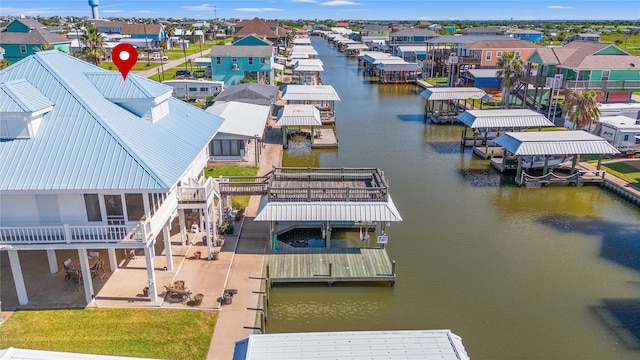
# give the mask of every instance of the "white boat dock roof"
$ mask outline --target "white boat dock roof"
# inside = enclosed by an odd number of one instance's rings
[[[468,110],[457,116],[457,119],[467,126],[473,129],[482,128],[523,128],[546,127],[553,127],[554,125],[546,116],[530,109],[496,109],[494,110]]]
[[[283,100],[304,101],[340,101],[340,98],[332,85],[287,85],[284,90],[282,97]]]
[[[324,71],[323,64],[320,59],[296,59],[294,62],[294,66],[293,70],[297,72],[320,72]]]
[[[474,78],[497,78],[497,73],[498,69],[471,69],[467,70]]]
[[[551,131],[529,132],[508,132],[495,139],[495,143],[501,146],[506,150],[515,155],[571,155],[594,154],[617,154],[620,152],[604,139],[600,137],[582,130],[574,130],[570,131]]]
[[[292,105],[286,105],[278,112],[277,125],[282,126],[321,126],[322,124],[319,110],[313,105],[294,104]]]
[[[391,59],[382,59],[380,63],[376,67],[377,69],[385,71],[420,71],[421,67],[417,63],[402,61],[402,62]]]
[[[347,50],[362,50],[369,49],[369,46],[365,45],[367,44],[358,43],[354,43],[352,44],[348,44],[346,47]]]
[[[295,222],[300,221],[372,221],[402,221],[402,218],[390,196],[388,201],[372,202],[289,202],[270,202],[264,205],[257,215],[254,221],[291,221]]]
[[[470,360],[460,337],[454,334],[449,330],[396,330],[394,331],[352,331],[330,332],[287,333],[273,334],[254,334],[236,343],[233,360],[259,360],[272,359],[323,360],[333,359],[404,360],[416,359],[425,360],[433,359],[446,360]]]
[[[475,99],[479,99],[486,95],[485,91],[476,87],[429,87],[419,94],[428,100],[454,100]]]
[[[311,42],[310,38],[306,37],[297,37],[293,39],[293,44],[296,45],[310,45],[311,43]]]

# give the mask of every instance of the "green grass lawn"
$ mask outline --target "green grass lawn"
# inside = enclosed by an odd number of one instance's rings
[[[0,348],[11,347],[44,350],[139,357],[173,359],[202,359],[206,358],[217,317],[217,312],[186,310],[112,309],[81,309],[69,310],[17,311],[0,326]]]
[[[614,163],[603,163],[602,166],[606,171],[612,175],[622,179],[628,182],[633,186],[640,187],[640,169],[622,162],[616,162]]]
[[[617,40],[619,43],[618,47],[619,47],[633,55],[640,55],[640,35],[627,35],[615,32],[610,33],[602,33],[600,34],[602,42],[606,42],[615,43]]]
[[[152,61],[148,67],[147,65],[147,61],[141,60],[139,60],[133,67],[130,71],[142,71],[151,69],[160,66],[160,62],[158,61]],[[114,71],[117,71],[117,68],[113,62],[102,62],[100,65],[101,68]]]
[[[210,176],[216,178],[220,176],[256,176],[260,167],[252,166],[226,166],[207,166],[205,169],[205,176],[208,177]],[[248,206],[250,197],[248,196],[233,196],[232,199],[232,207],[236,209],[244,209]]]

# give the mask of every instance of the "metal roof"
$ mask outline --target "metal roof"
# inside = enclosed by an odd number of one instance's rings
[[[494,110],[468,110],[457,116],[457,119],[467,126],[474,129],[481,128],[522,128],[545,127],[556,126],[542,114],[530,109],[496,109]]]
[[[230,102],[218,103],[214,104],[205,110],[208,112],[219,116],[225,120],[220,127],[218,133],[214,139],[216,139],[223,134],[235,135],[248,138],[254,138],[257,134],[258,138],[262,138],[265,126],[269,118],[271,107],[269,106],[250,104],[232,101]]]
[[[347,44],[346,49],[349,50],[356,50],[360,49],[364,50],[365,49],[369,49],[369,46],[365,44],[359,43],[350,43],[352,44]]]
[[[468,69],[470,70],[466,70],[475,78],[491,78],[495,79],[499,77],[497,77],[497,73],[498,69]]]
[[[5,349],[0,349],[0,360],[92,360],[90,359],[99,360],[152,360],[149,358],[145,358],[122,356],[88,354],[82,353],[64,352],[44,350],[21,349],[10,347]]]
[[[277,125],[282,126],[320,126],[322,125],[320,113],[318,109],[313,105],[294,104],[290,105],[286,105],[278,111]]]
[[[249,103],[261,105],[271,105],[275,100],[278,90],[278,86],[255,83],[244,83],[227,87],[219,94],[214,98],[214,102],[231,101],[236,101],[245,103]]]
[[[36,53],[0,71],[0,84],[13,80],[26,79],[54,104],[54,109],[44,116],[38,132],[34,138],[0,141],[0,190],[25,191],[50,190],[79,190],[130,189],[167,190],[177,183],[199,154],[209,143],[222,123],[222,119],[174,98],[167,98],[168,110],[164,116],[154,122],[136,115],[106,98],[86,74],[111,73],[60,51],[53,50]],[[148,79],[135,79],[138,75],[130,74],[126,82],[121,80],[120,85],[128,89],[127,82],[147,84]],[[118,89],[112,89],[114,94],[118,94]]]
[[[287,85],[284,90],[281,98],[288,101],[292,100],[297,101],[340,101],[340,98],[332,85]]]
[[[388,330],[384,331],[354,331],[263,334],[252,334],[246,339],[237,342],[233,360],[264,360],[268,359],[325,360],[333,359],[404,360],[416,359],[425,360],[470,360],[460,337],[454,334],[449,330]]]
[[[104,97],[112,101],[142,99],[153,99],[159,97],[170,95],[173,90],[172,87],[139,76],[128,78],[124,82],[121,73],[106,72],[102,71],[97,73],[85,73],[85,75]]]
[[[458,44],[462,44],[473,43],[482,40],[518,40],[517,38],[513,38],[506,35],[446,35],[440,36],[427,40],[427,43],[434,44],[443,44],[447,43]]]
[[[430,87],[421,92],[420,95],[424,97],[428,100],[448,100],[471,99],[479,99],[486,95],[485,91],[475,87]]]
[[[269,202],[260,210],[254,221],[402,221],[402,218],[390,196],[388,202],[275,202]]]
[[[421,69],[419,65],[415,63],[407,62],[402,63],[398,62],[390,62],[382,62],[375,67],[380,70],[387,71],[418,71]]]
[[[0,85],[0,113],[23,113],[27,112],[31,113],[44,110],[51,108],[54,104],[36,88],[27,81],[28,80],[22,80],[8,81]]]
[[[495,143],[501,146],[514,155],[567,155],[590,154],[616,154],[620,152],[605,140],[605,139],[582,130],[573,130],[571,131],[552,131],[530,132],[508,132],[495,139]]]

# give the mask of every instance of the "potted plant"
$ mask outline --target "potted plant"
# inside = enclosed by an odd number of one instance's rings
[[[194,306],[198,306],[202,304],[203,299],[204,295],[200,293],[198,294],[196,294],[193,298]]]
[[[181,280],[174,281],[173,288],[183,290],[187,289],[185,287],[185,282]]]
[[[218,225],[218,233],[221,234],[225,234],[227,230],[228,226],[229,228],[229,223],[225,222],[222,224]]]
[[[242,218],[244,214],[244,209],[239,209],[236,214],[236,216],[235,220],[238,221],[242,220]]]
[[[218,260],[219,258],[220,250],[218,249],[214,249],[212,253],[212,260]]]

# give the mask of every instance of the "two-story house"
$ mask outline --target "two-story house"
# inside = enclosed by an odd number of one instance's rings
[[[12,21],[4,28],[0,30],[0,46],[5,49],[4,59],[8,60],[9,62],[14,63],[40,50],[47,45],[51,46],[55,49],[66,53],[70,53],[71,40],[64,38],[59,35],[51,33],[46,27],[34,19],[26,18],[19,18]]]
[[[441,35],[427,29],[417,28],[409,28],[394,32],[389,35],[389,39],[387,43],[390,52],[394,55],[398,56],[398,46],[426,46],[429,40],[437,37]]]
[[[257,37],[265,39],[274,44],[278,44],[280,38],[277,23],[273,22],[268,23],[258,18],[256,18],[249,20],[243,20],[236,24],[232,40],[237,41],[249,35],[254,35]]]
[[[151,303],[158,301],[154,259],[157,236],[162,235],[168,271],[173,271],[172,252],[169,229],[173,220],[179,217],[183,246],[186,238],[185,211],[197,213],[211,245],[210,233],[215,232],[215,180],[201,177],[209,156],[209,145],[222,123],[221,118],[172,97],[172,88],[130,73],[125,81],[120,73],[108,71],[58,51],[42,51],[0,71],[0,251],[7,251],[18,300],[21,305],[28,304],[28,295],[37,295],[40,290],[24,278],[22,268],[30,265],[19,260],[22,251],[46,251],[50,273],[57,273],[64,260],[58,252],[76,250],[84,284],[84,293],[87,303],[95,297],[89,266],[88,250],[108,252],[109,269],[117,272],[119,260],[115,249],[136,249],[144,252],[147,277],[139,286],[148,287]]]
[[[213,80],[222,81],[228,86],[237,84],[244,80],[252,80],[266,84],[273,84],[274,80],[274,68],[275,51],[272,44],[268,40],[262,39],[254,35],[249,35],[229,45],[216,45],[211,48],[210,53],[212,76]]]
[[[153,48],[161,48],[164,42],[165,44],[169,39],[164,27],[162,24],[126,24],[122,26],[120,34],[132,39],[144,40],[144,47]],[[136,42],[135,45],[140,45],[140,42]],[[126,38],[121,41],[127,40]]]
[[[92,22],[94,26],[100,33],[113,34],[121,34],[122,29],[128,22],[120,21],[96,20]]]
[[[467,49],[470,57],[480,60],[477,67],[482,68],[493,68],[497,67],[497,63],[504,53],[509,52],[513,52],[516,57],[521,57],[526,60],[536,49],[542,48],[542,46],[523,40],[512,40],[483,40],[464,45],[463,48]]]
[[[523,81],[527,84],[537,88],[549,87],[549,79],[554,77],[559,80],[557,85],[562,89],[571,90],[598,90],[604,93],[603,102],[630,102],[632,92],[640,90],[640,56],[631,55],[614,44],[588,41],[573,41],[561,47],[549,47],[536,49],[528,59],[528,74]]]

